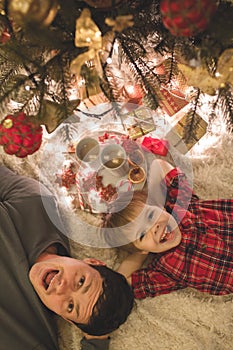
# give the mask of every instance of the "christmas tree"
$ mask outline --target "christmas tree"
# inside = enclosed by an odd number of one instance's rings
[[[110,101],[118,118],[121,111],[122,102],[146,106],[172,117],[188,103],[189,107],[183,126],[184,139],[188,141],[195,133],[203,118],[197,118],[197,110],[207,98],[209,102],[209,123],[218,110],[231,133],[233,124],[233,102],[232,93],[233,71],[233,31],[232,27],[233,9],[232,1],[196,0],[150,0],[88,0],[84,1],[72,0],[0,0],[0,75],[1,83],[0,106],[1,111],[0,142],[7,153],[23,157],[34,152],[40,147],[42,130],[39,125],[44,125],[48,133],[52,133],[64,120],[84,106],[88,109],[91,105]]]

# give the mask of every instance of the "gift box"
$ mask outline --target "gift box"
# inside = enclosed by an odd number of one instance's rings
[[[141,144],[144,150],[151,152],[158,155],[165,156],[166,156],[169,148],[169,143],[167,140],[154,138],[152,137],[144,137],[142,144]]]
[[[171,146],[175,147],[178,151],[184,154],[188,152],[205,134],[207,130],[207,122],[196,113],[195,113],[192,125],[192,131],[187,134],[191,116],[190,112],[187,112],[179,119],[170,131],[166,134],[166,138]]]
[[[185,96],[181,91],[177,90],[171,90],[173,91],[163,88],[161,88],[157,93],[157,94],[159,98],[159,104],[162,109],[170,116],[172,116],[183,108],[189,103],[185,98]]]
[[[136,139],[141,137],[151,132],[156,129],[154,122],[152,112],[149,108],[142,106],[129,113],[121,115],[121,119],[123,124],[125,127],[130,138],[131,139]]]

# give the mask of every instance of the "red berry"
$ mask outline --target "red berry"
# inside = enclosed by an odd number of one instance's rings
[[[4,146],[4,151],[8,154],[12,155],[18,152],[20,148],[20,146],[12,144],[9,144]]]

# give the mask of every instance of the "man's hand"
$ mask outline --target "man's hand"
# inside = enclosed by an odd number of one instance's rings
[[[109,350],[110,342],[110,337],[107,333],[107,335],[98,336],[94,336],[84,333],[84,336],[81,341],[81,350]]]
[[[110,335],[109,334],[100,336],[96,336],[90,335],[86,333],[83,333],[85,338],[88,340],[91,339],[108,339],[108,338]]]

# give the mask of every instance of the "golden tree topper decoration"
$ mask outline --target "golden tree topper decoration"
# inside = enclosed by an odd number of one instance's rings
[[[80,75],[81,67],[86,63],[84,62],[92,60],[95,62],[95,66],[99,74],[102,75],[102,68],[99,57],[99,53],[102,48],[102,36],[101,32],[98,27],[95,23],[91,18],[91,13],[89,9],[85,8],[76,22],[75,43],[75,47],[87,47],[90,49],[86,52],[81,54],[71,62],[71,66],[70,69],[73,74]]]
[[[38,24],[47,26],[51,24],[57,14],[60,7],[58,1],[59,0],[8,0],[8,10],[9,14],[13,21],[20,25],[23,25],[28,22],[36,23]]]

